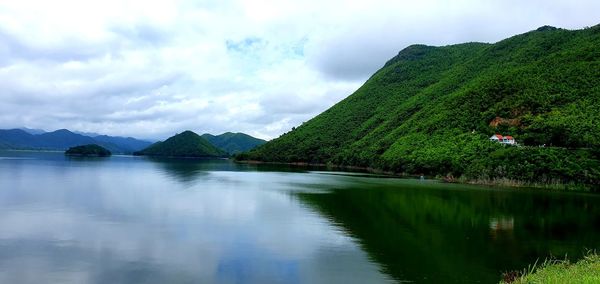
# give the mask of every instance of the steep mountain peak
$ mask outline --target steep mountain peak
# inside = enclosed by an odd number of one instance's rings
[[[186,130],[182,132],[172,137],[172,138],[175,137],[186,137],[188,136],[193,137],[200,136],[194,132],[190,130]]]
[[[19,129],[24,131],[30,134],[35,135],[46,133],[46,131],[41,129],[36,129],[24,127],[21,127],[17,129]]]
[[[536,31],[541,32],[548,31],[552,31],[559,30],[558,28],[551,26],[547,25],[543,25],[545,26],[542,26],[536,29]]]
[[[47,132],[47,133],[60,134],[71,134],[80,135],[75,133],[67,129],[59,129],[51,132]]]
[[[403,49],[394,57],[386,62],[385,67],[402,60],[406,61],[417,60],[422,57],[426,55],[429,51],[437,47],[420,44],[415,44],[407,47]]]

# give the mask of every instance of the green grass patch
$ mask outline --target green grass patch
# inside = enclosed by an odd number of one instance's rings
[[[546,260],[540,267],[535,264],[522,272],[516,271],[507,272],[503,274],[503,280],[499,283],[514,283],[514,284],[537,283],[600,283],[600,255],[594,252],[586,256],[581,260],[576,263],[571,263],[567,260]]]

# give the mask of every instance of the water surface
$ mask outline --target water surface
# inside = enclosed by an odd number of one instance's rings
[[[487,188],[350,174],[303,170],[286,167],[239,165],[226,160],[175,160],[120,156],[105,158],[67,158],[60,153],[0,152],[0,283],[379,283],[409,281],[420,283],[496,283],[503,271],[523,268],[539,259],[551,256],[578,258],[587,249],[600,249],[600,197],[588,194]]]

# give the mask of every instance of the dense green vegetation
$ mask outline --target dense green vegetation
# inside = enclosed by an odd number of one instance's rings
[[[537,283],[579,283],[583,284],[592,283],[600,283],[600,256],[595,253],[591,253],[581,260],[573,264],[568,261],[548,260],[538,267],[534,267],[528,272],[520,276],[518,272],[511,272],[504,275],[504,280],[500,283],[512,283],[516,284]]]
[[[65,155],[74,156],[93,156],[106,157],[111,155],[110,151],[98,145],[94,144],[87,144],[89,145],[84,145],[72,147],[65,151]]]
[[[469,180],[490,181],[501,179],[517,180],[528,183],[570,183],[600,186],[600,26],[574,31],[545,27],[492,44],[470,43],[439,47],[415,45],[406,48],[388,62],[353,94],[318,116],[276,139],[249,152],[238,155],[236,159],[288,163],[301,162],[366,167],[399,173],[452,176]],[[522,147],[504,146],[487,140],[494,133],[514,136]],[[500,124],[492,125],[493,120],[500,120]]]
[[[169,138],[162,142],[158,142],[151,145],[145,149],[134,153],[134,155],[160,156],[165,157],[193,157],[197,158],[206,157],[225,157],[228,155],[224,151],[217,148],[205,139],[193,132],[188,130]]]
[[[227,132],[220,135],[203,134],[202,137],[207,140],[216,147],[221,149],[225,151],[231,155],[234,154],[250,150],[267,142],[265,140],[259,139],[243,133],[235,133]]]

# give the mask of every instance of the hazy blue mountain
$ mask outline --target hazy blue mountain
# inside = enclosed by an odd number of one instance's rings
[[[93,137],[99,136],[102,135],[94,132],[92,132],[75,131],[74,131],[71,131],[74,133],[86,136]]]
[[[202,137],[218,148],[222,149],[230,154],[234,154],[242,152],[248,151],[267,142],[267,141],[257,138],[251,136],[243,133],[237,133],[227,132],[220,135],[203,134]]]
[[[4,145],[5,148],[33,148],[37,147],[37,141],[34,135],[30,134],[23,130],[19,129],[10,129],[6,130],[0,130],[0,145]]]
[[[33,129],[25,127],[21,127],[17,129],[19,129],[24,131],[30,134],[35,135],[46,133],[46,131],[41,129]]]
[[[132,153],[143,149],[151,145],[152,143],[148,141],[136,139],[131,137],[108,136],[106,135],[99,135],[92,138],[99,142],[99,143],[113,152],[126,153]],[[110,144],[117,146],[121,151],[117,151],[106,146]]]
[[[93,138],[74,133],[66,129],[61,129],[55,131],[42,134],[36,135],[40,144],[43,145],[43,148],[56,149],[65,149],[76,146],[88,144],[95,144],[96,142]]]
[[[129,154],[143,149],[152,144],[151,142],[136,139],[129,137],[117,137],[102,135],[94,137],[90,137],[72,132],[66,129],[62,129],[51,132],[46,132],[34,135],[27,132],[21,129],[11,129],[7,130],[0,130],[0,149],[27,149],[50,150],[65,150],[71,147],[90,144],[97,144],[108,149],[114,153],[120,153]]]

